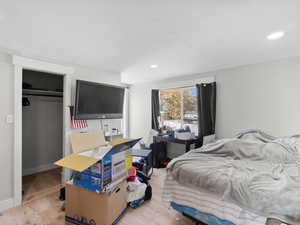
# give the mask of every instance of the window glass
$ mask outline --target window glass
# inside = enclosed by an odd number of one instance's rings
[[[183,123],[184,127],[187,126],[189,126],[191,131],[197,135],[198,133],[198,121],[197,102],[197,91],[196,87],[191,87],[189,88],[184,88],[182,89],[183,99]]]
[[[160,107],[161,121],[162,125],[170,127],[173,129],[179,129],[181,126],[181,96],[180,89],[170,89],[166,90],[161,90],[160,93]]]
[[[161,125],[174,129],[185,128],[183,127],[189,126],[190,130],[197,135],[198,133],[198,124],[197,101],[197,94],[196,87],[187,87],[185,88],[172,89],[164,90],[160,90],[160,112],[161,116],[160,119]]]

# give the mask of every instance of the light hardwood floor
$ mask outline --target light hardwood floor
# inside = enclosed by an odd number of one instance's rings
[[[22,185],[23,193],[23,203],[34,200],[34,199],[38,199],[51,193],[56,192],[61,188],[61,173],[62,169],[60,168],[56,168],[58,169],[55,169],[30,175],[26,176],[25,175],[22,179],[23,187]]]
[[[0,213],[0,225],[61,225],[65,224],[64,219],[65,213],[61,210],[62,202],[58,200],[58,191],[55,187],[51,190],[47,189],[49,192],[45,192],[41,195],[30,198],[30,201],[26,201],[19,207]],[[155,170],[152,176],[151,183],[153,190],[153,196],[152,200],[147,202],[137,209],[128,209],[125,215],[120,221],[119,225],[191,225],[196,223],[186,218],[172,209],[169,208],[168,204],[161,200],[161,187],[165,172],[162,168],[161,170]]]

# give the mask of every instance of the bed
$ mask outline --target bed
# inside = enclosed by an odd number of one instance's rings
[[[300,191],[300,179],[299,175],[300,161],[300,136],[281,138],[275,138],[255,129],[240,134],[233,138],[220,140],[189,152],[171,161],[167,168],[167,173],[163,188],[162,198],[170,203],[172,208],[208,225],[277,225],[283,221],[289,224],[300,224]]]

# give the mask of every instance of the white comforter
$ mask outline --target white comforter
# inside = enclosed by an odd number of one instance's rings
[[[253,140],[244,140],[246,135],[240,135],[239,137],[231,139],[224,139],[217,142],[192,151],[171,161],[167,169],[168,178],[171,178],[183,186],[215,196],[219,199],[232,203],[249,212],[265,217],[277,218],[292,224],[300,224],[300,177],[299,175],[300,141],[299,137],[290,137],[277,139],[264,135],[258,132],[247,132],[247,139],[251,136]]]
[[[217,197],[217,196],[200,191],[196,189],[181,185],[176,181],[169,174],[166,178],[164,184],[162,195],[163,200],[170,202],[174,202],[181,205],[190,207],[195,209],[201,212],[213,215],[221,219],[229,221],[237,225],[265,225],[267,218],[260,216],[243,209],[236,205],[232,203],[227,202],[223,199]]]

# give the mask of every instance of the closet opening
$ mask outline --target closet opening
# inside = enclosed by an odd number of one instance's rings
[[[23,85],[22,94],[22,201],[24,202],[38,198],[48,194],[56,192],[61,188],[62,174],[62,170],[52,163],[63,157],[63,100],[64,76],[60,75],[23,69],[22,74]]]

